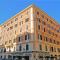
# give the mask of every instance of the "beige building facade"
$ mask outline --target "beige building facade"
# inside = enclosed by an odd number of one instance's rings
[[[28,7],[16,15],[11,18],[0,26],[0,52],[1,50],[4,51],[0,53],[0,58],[12,59],[14,60],[18,58],[20,60],[56,60],[60,59],[60,27],[58,23],[52,18],[49,16],[44,12],[40,9],[34,5],[32,5]]]

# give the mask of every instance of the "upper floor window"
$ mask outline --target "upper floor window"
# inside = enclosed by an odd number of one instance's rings
[[[53,47],[50,47],[50,51],[53,52],[54,48],[53,50]]]
[[[43,25],[47,25],[46,24],[43,20],[42,23]]]
[[[20,32],[22,32],[22,28],[20,28]]]
[[[13,22],[14,21],[11,21],[11,25]]]
[[[26,25],[26,30],[28,30],[28,25]]]
[[[53,40],[54,44],[56,44],[56,42],[57,41]]]
[[[30,45],[26,44],[26,50],[29,50],[29,46]]]
[[[23,37],[21,36],[19,36],[18,39],[19,43],[22,39],[23,41]]]
[[[56,49],[59,51],[57,52],[60,52],[60,48]]]
[[[17,19],[19,18],[15,18],[15,21],[19,20]]]
[[[42,45],[39,45],[40,50],[42,50]]]
[[[43,19],[44,17],[44,15],[40,15],[42,16]]]
[[[6,30],[9,31],[9,28]]]
[[[25,36],[25,40],[29,40],[30,38],[30,34],[26,34]]]
[[[6,27],[6,25],[3,26]]]
[[[22,18],[23,15],[19,16]]]
[[[38,22],[41,22],[40,19],[41,18],[37,18]]]
[[[41,40],[42,40],[42,35],[38,34],[38,39]]]
[[[47,36],[46,38],[45,36],[44,39],[47,43],[48,39]]]
[[[11,26],[10,29],[13,29],[13,26]]]
[[[39,12],[37,10],[37,15],[39,15]]]
[[[11,40],[9,40],[9,43],[11,43]]]
[[[47,20],[48,22],[48,17]]]
[[[50,39],[50,43],[52,43],[52,39]]]
[[[38,25],[38,29],[40,30],[40,25]]]
[[[46,52],[48,50],[47,46],[45,46]]]
[[[26,17],[25,22],[28,22],[29,20],[29,18],[27,18]]]
[[[20,44],[19,49],[20,52],[22,50],[22,46]]]
[[[17,24],[15,24],[15,27],[17,27]]]

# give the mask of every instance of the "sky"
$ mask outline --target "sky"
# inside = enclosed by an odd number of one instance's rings
[[[27,7],[32,4],[34,4],[38,7],[44,11],[50,16],[53,18],[60,24],[60,0],[0,0],[0,24],[2,24],[10,18],[15,15],[19,12],[26,8]]]

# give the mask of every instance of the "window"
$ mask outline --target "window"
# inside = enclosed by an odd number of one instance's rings
[[[11,40],[9,40],[9,43],[11,43]]]
[[[3,26],[6,27],[6,25]]]
[[[14,43],[17,41],[14,39],[13,42]]]
[[[15,24],[15,27],[17,27],[17,24]]]
[[[25,40],[29,40],[30,38],[30,34],[26,34],[28,35],[25,35]]]
[[[57,48],[58,52],[60,52],[60,48]]]
[[[16,35],[16,30],[15,33]]]
[[[9,31],[9,28],[6,30]]]
[[[51,31],[49,30],[48,29],[48,33],[51,34]]]
[[[58,40],[57,43],[58,46],[60,44]]]
[[[26,17],[25,22],[28,22],[29,20],[29,18],[27,18]]]
[[[46,52],[48,50],[47,46],[45,46]]]
[[[0,37],[0,41],[2,38],[3,37]]]
[[[47,20],[48,22],[48,17]]]
[[[45,29],[44,27],[44,31],[45,33]]]
[[[25,40],[27,40],[27,35],[25,35]]]
[[[22,39],[22,36],[19,36],[18,39],[19,43]]]
[[[24,15],[21,15],[21,19],[22,17]]]
[[[13,29],[13,26],[11,26],[10,29]]]
[[[52,39],[50,39],[50,43],[52,43]]]
[[[7,41],[4,43],[7,44]]]
[[[20,32],[22,32],[22,28],[20,28]]]
[[[37,12],[37,15],[39,15],[39,12]]]
[[[11,21],[11,25],[13,22],[14,21]]]
[[[11,23],[7,23],[7,27],[9,24]]]
[[[39,45],[40,50],[42,50],[42,45]]]
[[[41,40],[42,40],[42,35],[38,34],[38,39]]]
[[[40,30],[40,25],[38,25],[38,29]]]
[[[21,21],[19,22],[20,26],[23,24],[23,21]]]
[[[48,39],[47,36],[46,38],[45,36],[44,39],[47,43]]]
[[[29,14],[29,11],[25,12],[28,14]]]
[[[56,52],[56,48],[54,46],[54,52]]]
[[[19,49],[20,52],[22,50],[22,46],[20,44]]]
[[[38,22],[41,22],[40,19],[41,18],[37,18]]]
[[[4,52],[6,52],[6,48],[4,48]]]
[[[29,50],[29,46],[30,45],[26,44],[26,50]]]
[[[42,23],[43,25],[47,25],[46,24],[43,20]]]
[[[42,16],[43,19],[44,17],[44,15],[40,15]]]
[[[15,18],[15,21],[19,20],[17,19],[19,18]]]
[[[21,38],[22,37],[18,37],[18,41],[20,42]]]
[[[53,52],[53,47],[50,47],[50,51]]]
[[[26,25],[26,30],[28,30],[28,25]]]
[[[53,41],[55,45],[56,43],[55,39],[54,41]]]

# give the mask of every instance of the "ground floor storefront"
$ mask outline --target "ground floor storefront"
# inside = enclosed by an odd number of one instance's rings
[[[55,56],[48,54],[50,53],[45,52],[41,52],[34,51],[30,52],[18,52],[10,53],[0,54],[0,60],[3,60],[1,59],[6,60],[60,60],[60,55],[56,56],[58,55],[53,55]]]

